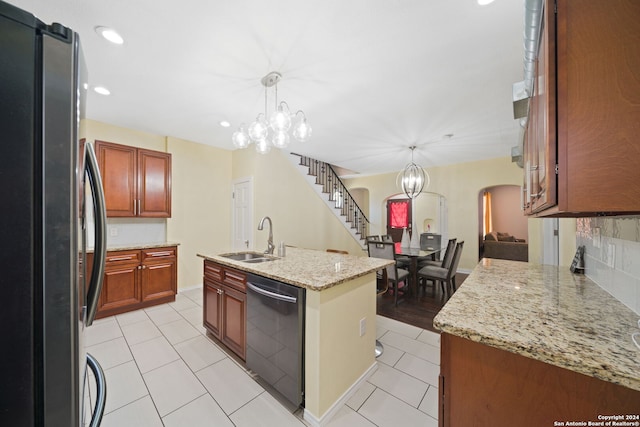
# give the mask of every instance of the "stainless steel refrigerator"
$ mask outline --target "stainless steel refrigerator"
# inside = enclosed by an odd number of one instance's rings
[[[0,341],[0,426],[71,426],[99,425],[104,407],[106,392],[104,376],[98,362],[84,350],[83,334],[93,320],[102,283],[105,249],[105,214],[100,176],[90,144],[81,144],[78,136],[80,119],[83,115],[86,75],[78,34],[59,24],[46,25],[30,14],[0,0]],[[95,225],[89,233],[95,234],[95,250],[92,277],[86,278],[85,251],[86,235],[84,213],[89,207],[95,210]],[[87,381],[96,381],[98,391],[87,404]],[[89,196],[85,198],[85,185],[91,188]]]

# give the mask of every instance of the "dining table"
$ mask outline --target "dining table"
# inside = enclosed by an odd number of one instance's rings
[[[419,248],[402,247],[399,242],[396,245],[396,259],[400,257],[409,257],[409,270],[410,278],[409,291],[411,294],[415,291],[415,295],[418,296],[418,278],[417,274],[418,266],[418,261],[422,258],[431,257],[432,260],[436,260],[442,250],[441,248],[433,250],[423,250]]]

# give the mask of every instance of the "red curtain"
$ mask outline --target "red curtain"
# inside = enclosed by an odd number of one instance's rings
[[[394,228],[403,228],[409,226],[409,201],[394,201],[389,204],[389,225]]]

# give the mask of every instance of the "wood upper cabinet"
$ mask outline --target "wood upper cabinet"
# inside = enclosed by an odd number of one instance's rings
[[[103,181],[108,217],[171,217],[171,154],[102,141],[96,141],[96,153]]]
[[[548,1],[544,2],[543,18],[534,87],[525,139],[525,200],[525,212],[530,215],[547,216],[590,216],[602,214],[640,214],[640,117],[640,80],[637,73],[640,68],[640,2],[633,0],[612,0],[605,2],[578,2],[566,0]]]
[[[246,356],[246,275],[242,272],[205,259],[204,266],[203,311],[203,325],[211,334],[222,342],[231,350],[244,360]]]

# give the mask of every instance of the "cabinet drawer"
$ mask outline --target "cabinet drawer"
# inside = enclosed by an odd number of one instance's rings
[[[144,249],[142,252],[143,254],[143,260],[176,257],[176,247],[165,247],[163,248]]]
[[[106,263],[107,265],[120,262],[135,262],[140,263],[140,250],[133,250],[131,251],[117,251],[107,252]]]
[[[246,275],[242,272],[233,269],[223,268],[223,283],[246,294]]]
[[[220,282],[222,281],[223,273],[223,267],[210,261],[205,260],[204,267],[204,272],[205,276]]]

